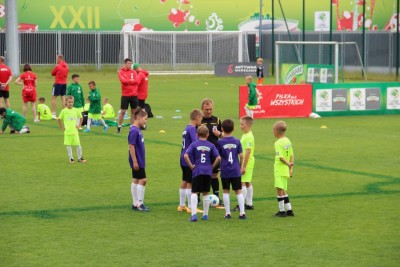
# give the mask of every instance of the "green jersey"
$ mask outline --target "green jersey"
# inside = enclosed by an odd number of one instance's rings
[[[280,157],[284,158],[287,162],[290,162],[290,159],[293,155],[293,150],[292,145],[290,141],[287,137],[285,137],[278,139],[275,143],[275,154],[274,173],[275,177],[280,176],[290,177],[289,168],[289,166],[288,166],[282,162],[281,163]]]
[[[59,119],[62,120],[65,129],[64,134],[67,135],[73,135],[78,134],[77,123],[77,119],[82,118],[82,114],[77,109],[73,108],[72,109],[64,108],[59,115]]]
[[[20,114],[14,111],[9,108],[6,108],[6,117],[3,122],[2,127],[2,131],[4,132],[7,127],[8,126],[9,126],[19,132],[23,127],[26,121],[26,119]]]
[[[251,82],[252,83],[248,84],[248,105],[253,106],[257,105],[258,103],[256,87],[255,83]]]
[[[38,104],[37,107],[37,111],[40,115],[40,120],[52,120],[52,114],[50,108],[45,104]]]
[[[240,140],[242,146],[243,152],[243,156],[245,157],[247,148],[248,149],[250,149],[250,155],[248,163],[246,167],[247,168],[252,168],[254,167],[254,163],[255,161],[254,156],[255,142],[254,137],[251,130],[247,133],[243,134]]]
[[[74,98],[74,103],[73,107],[77,108],[81,108],[84,107],[85,101],[83,94],[83,90],[81,86],[77,83],[71,83],[67,88],[66,96],[67,95],[72,95]]]
[[[101,114],[101,95],[99,89],[95,88],[96,89],[90,90],[89,95],[90,106],[89,109],[89,113],[94,114]]]
[[[104,105],[103,108],[104,115],[103,116],[104,119],[114,119],[116,117],[115,114],[114,110],[111,104],[108,103]]]

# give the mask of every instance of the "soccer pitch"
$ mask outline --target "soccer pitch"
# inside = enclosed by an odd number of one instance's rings
[[[154,115],[164,117],[148,119],[148,130],[144,131],[148,182],[146,188],[145,204],[152,210],[147,213],[131,211],[131,173],[128,162],[127,127],[118,135],[114,126],[105,134],[100,127],[93,127],[90,133],[80,133],[83,154],[88,163],[70,165],[63,142],[63,134],[55,121],[34,124],[29,109],[27,115],[31,135],[0,135],[1,152],[0,207],[0,266],[202,266],[206,265],[227,266],[396,266],[400,260],[399,212],[396,203],[400,201],[400,177],[397,169],[400,163],[400,115],[285,119],[288,125],[287,136],[292,140],[295,156],[294,177],[290,179],[288,190],[295,214],[294,218],[276,218],[272,215],[278,210],[273,181],[274,139],[271,127],[277,119],[256,120],[253,126],[255,139],[254,202],[255,210],[247,211],[247,221],[237,219],[239,214],[234,212],[231,220],[224,220],[224,210],[210,208],[209,221],[189,222],[189,214],[176,212],[179,201],[178,189],[181,179],[179,160],[182,131],[189,120],[188,113],[195,108],[199,108],[202,98],[209,97],[215,101],[214,116],[234,119],[236,128],[234,135],[240,139],[238,115],[238,86],[245,83],[243,78],[220,78],[207,75],[152,76],[149,81],[149,101]],[[103,72],[79,72],[85,95],[89,92],[87,82],[95,80],[102,93],[118,111],[121,92],[116,71]],[[46,102],[50,107],[52,79],[48,73],[38,72],[38,96],[46,96]],[[11,107],[20,113],[22,105],[19,86],[11,86]],[[231,205],[237,201],[231,191]],[[69,76],[76,72],[72,69]]]

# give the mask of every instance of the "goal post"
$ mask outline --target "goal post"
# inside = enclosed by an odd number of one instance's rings
[[[312,41],[275,41],[276,61],[275,60],[276,73],[276,84],[286,83],[291,79],[293,75],[302,75],[301,79],[305,80],[309,83],[319,83],[315,80],[309,75],[321,78],[324,76],[323,83],[333,83],[337,84],[339,81],[339,70],[341,70],[343,79],[344,73],[344,68],[350,71],[357,71],[361,70],[366,80],[366,74],[359,50],[356,42]],[[283,79],[284,71],[288,72],[288,76]],[[308,73],[305,72],[308,66]],[[328,72],[328,80],[326,75]]]

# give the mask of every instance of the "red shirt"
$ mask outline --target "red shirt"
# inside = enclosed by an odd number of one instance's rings
[[[149,72],[148,72],[144,69],[140,69],[138,72],[139,77],[141,78],[138,87],[138,99],[143,100],[147,99],[148,93],[148,80]]]
[[[12,78],[12,73],[9,67],[3,64],[0,64],[0,83],[6,83],[8,81],[11,76]],[[4,90],[7,91],[9,90],[9,85],[7,85]]]
[[[127,69],[125,67],[121,68],[118,74],[120,82],[121,82],[122,96],[138,96],[138,82],[139,84],[141,78],[139,78],[138,74],[132,69]]]
[[[68,68],[68,66],[65,61],[60,61],[54,68],[51,73],[52,76],[55,76],[55,84],[67,84]]]
[[[20,79],[23,80],[24,86],[29,87],[35,87],[36,85],[36,74],[30,71],[27,71],[20,75]]]

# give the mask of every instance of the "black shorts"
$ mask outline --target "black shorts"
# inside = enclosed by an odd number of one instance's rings
[[[242,188],[241,181],[241,177],[235,177],[233,178],[221,178],[222,184],[223,189],[226,190],[230,190],[230,185],[232,185],[232,190],[237,191],[235,190],[240,190]]]
[[[138,104],[141,109],[145,109],[145,100],[143,100],[139,99],[138,102]]]
[[[181,164],[182,174],[182,181],[185,181],[189,183],[192,183],[192,170],[187,166],[182,166]]]
[[[54,84],[53,87],[52,92],[52,96],[65,96],[66,94],[66,84]]]
[[[5,99],[9,98],[9,91],[1,90],[0,91],[0,99],[1,97]]]
[[[132,178],[137,179],[142,179],[146,178],[145,168],[139,168],[138,172],[137,170],[136,172],[132,167]]]
[[[209,192],[210,192],[211,176],[207,175],[198,175],[200,176],[193,177],[192,180],[192,193]]]
[[[123,110],[127,110],[130,105],[131,110],[132,109],[136,109],[138,106],[138,97],[136,96],[121,96],[121,104],[120,108]]]

